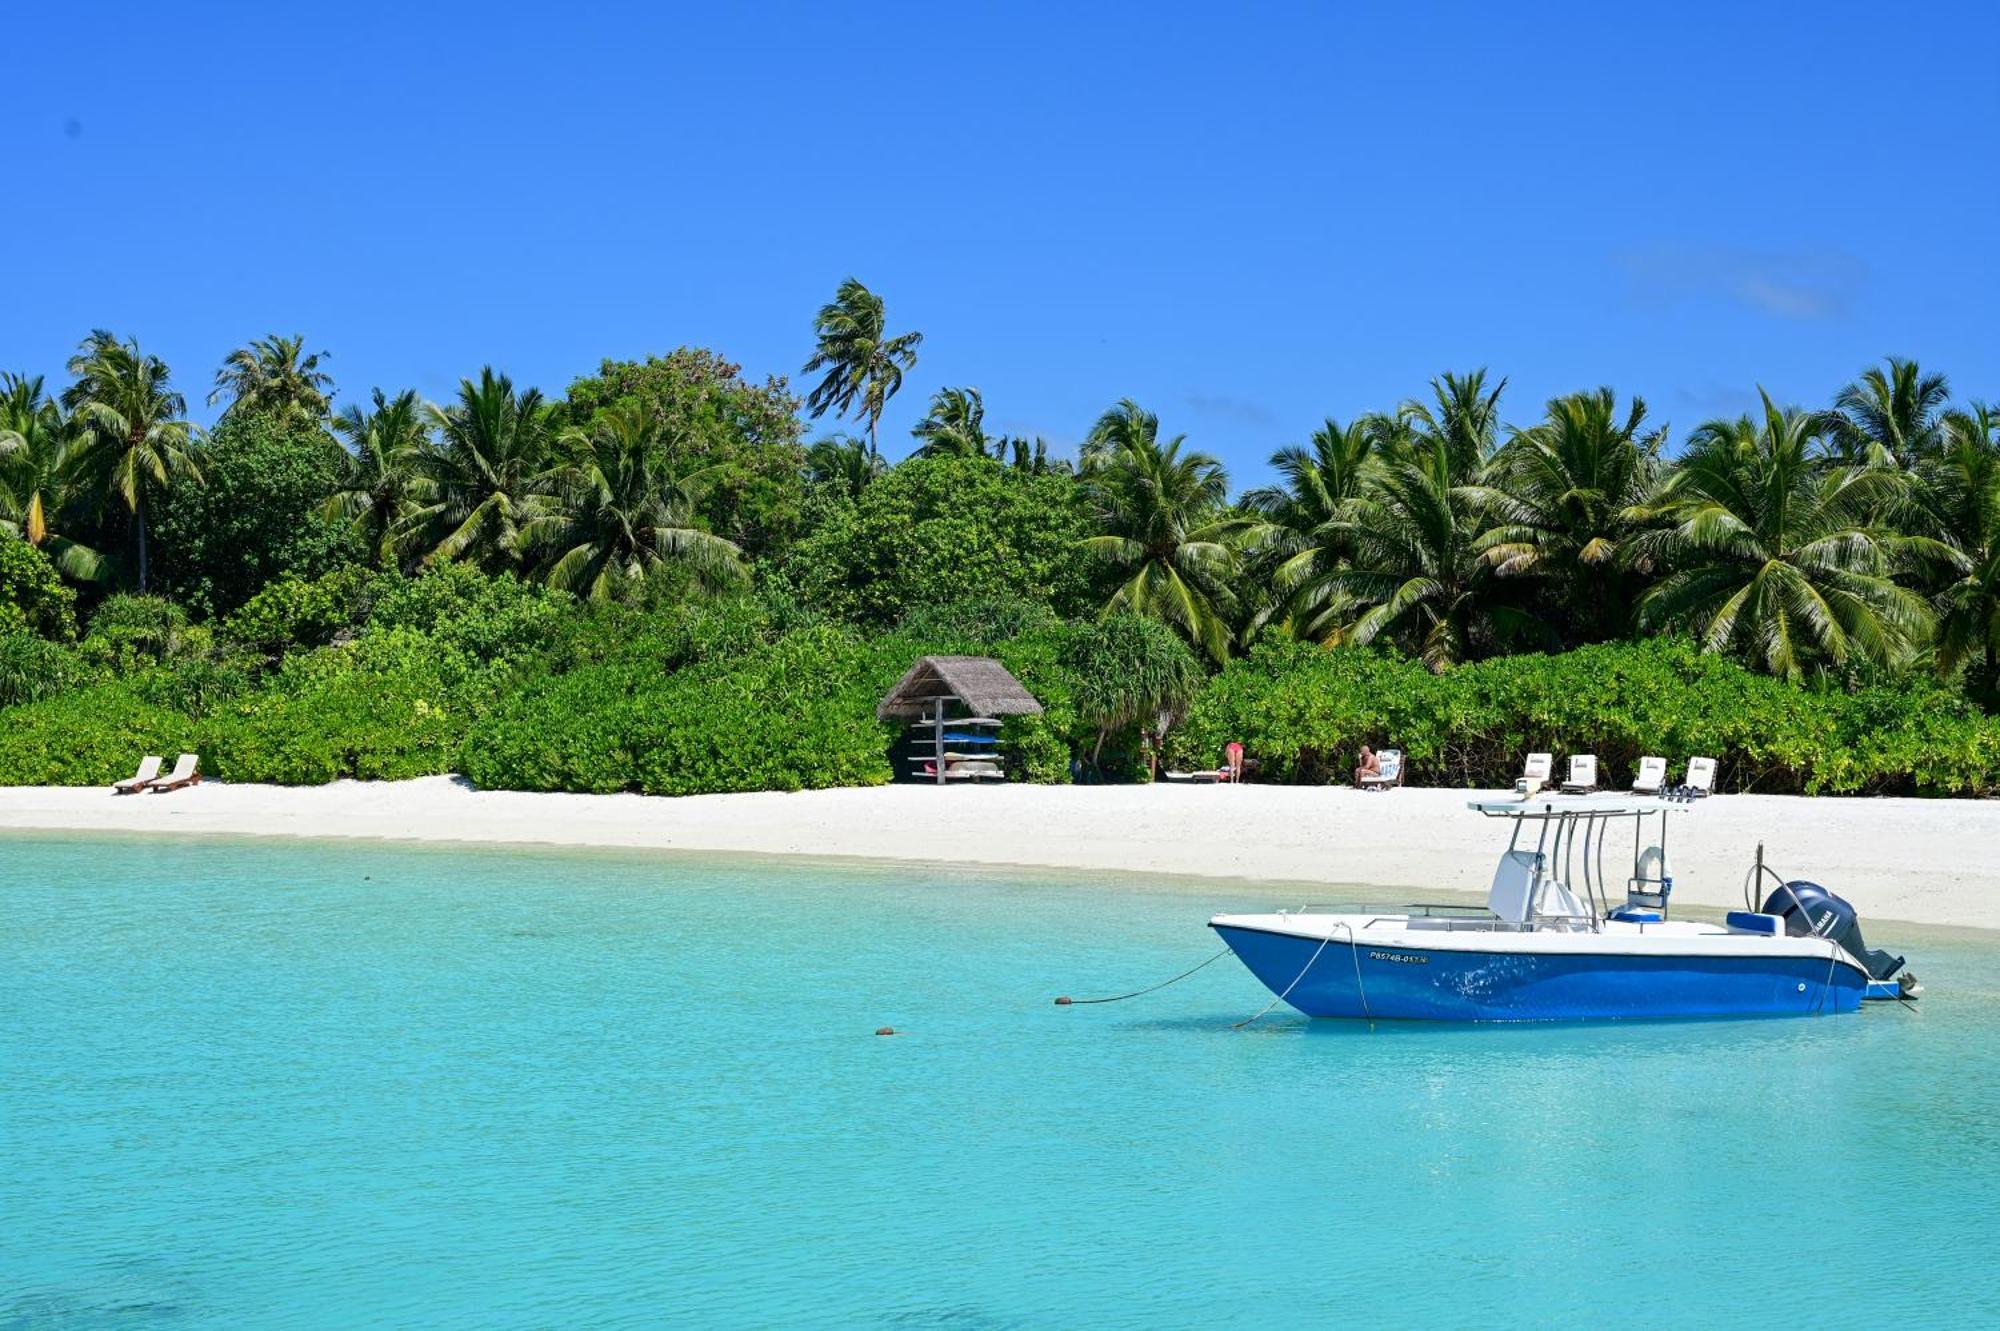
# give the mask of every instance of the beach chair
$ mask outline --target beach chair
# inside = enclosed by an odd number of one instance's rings
[[[1695,757],[1689,760],[1685,780],[1685,788],[1696,797],[1704,797],[1713,793],[1716,768],[1716,762],[1713,758]]]
[[[1361,789],[1378,790],[1394,788],[1403,784],[1405,768],[1402,751],[1386,748],[1378,756],[1379,772],[1359,778]]]
[[[175,767],[166,777],[155,780],[148,788],[154,792],[166,792],[199,783],[202,779],[198,769],[198,755],[183,752],[178,758]]]
[[[1667,763],[1665,757],[1643,756],[1631,788],[1633,793],[1655,795],[1660,793],[1665,782],[1667,771]]]
[[[1597,774],[1596,759],[1593,754],[1572,755],[1569,761],[1569,772],[1561,787],[1562,792],[1568,794],[1584,794],[1596,792],[1597,786]]]
[[[131,794],[140,792],[152,783],[158,776],[164,760],[158,755],[147,755],[142,760],[134,776],[115,782],[112,788],[115,794]]]
[[[1523,773],[1516,783],[1516,791],[1525,798],[1531,797],[1546,785],[1551,778],[1553,767],[1553,755],[1545,753],[1529,753],[1524,766]]]

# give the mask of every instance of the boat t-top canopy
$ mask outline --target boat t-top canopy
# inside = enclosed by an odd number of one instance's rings
[[[1629,820],[1633,830],[1632,871],[1626,882],[1626,906],[1657,910],[1648,918],[1663,919],[1673,884],[1666,860],[1666,814],[1688,812],[1694,801],[1651,795],[1610,792],[1586,794],[1537,794],[1529,798],[1498,796],[1468,800],[1468,807],[1486,817],[1510,819],[1513,830],[1490,891],[1488,909],[1503,920],[1522,924],[1544,918],[1567,925],[1598,929],[1611,910],[1612,881],[1603,862],[1613,824]],[[1648,848],[1643,833],[1649,817],[1659,817],[1657,840]],[[1524,848],[1522,832],[1530,823],[1539,825],[1532,850]]]
[[[1540,819],[1633,816],[1691,811],[1694,802],[1647,795],[1604,794],[1566,795],[1540,794],[1525,800],[1517,796],[1500,796],[1470,800],[1467,807],[1486,816]]]

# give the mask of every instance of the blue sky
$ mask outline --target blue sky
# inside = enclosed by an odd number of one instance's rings
[[[1892,351],[1949,373],[1960,395],[2000,399],[1999,17],[1990,5],[1531,5],[478,5],[42,5],[10,15],[5,103],[16,195],[0,217],[0,367],[50,374],[92,326],[109,327],[168,359],[196,405],[228,348],[267,331],[300,332],[330,352],[343,401],[409,385],[436,399],[487,362],[554,393],[601,360],[699,344],[797,382],[815,309],[850,272],[885,296],[893,325],[925,333],[921,361],[883,427],[892,454],[937,386],[976,384],[1000,426],[1070,446],[1107,404],[1131,395],[1255,484],[1273,447],[1301,439],[1324,417],[1390,407],[1439,371],[1484,366],[1508,378],[1507,419],[1528,422],[1551,394],[1604,383],[1643,395],[1680,435],[1707,416],[1744,409],[1761,380],[1778,398],[1820,404],[1857,371]]]

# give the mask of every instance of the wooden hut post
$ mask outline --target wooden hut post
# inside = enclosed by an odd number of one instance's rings
[[[935,784],[941,786],[946,784],[945,735],[944,721],[947,701],[941,697],[936,702],[936,725],[934,731],[935,769]]]

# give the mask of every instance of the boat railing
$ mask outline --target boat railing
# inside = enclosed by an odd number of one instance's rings
[[[1359,914],[1371,912],[1396,912],[1402,914],[1428,916],[1445,912],[1485,916],[1493,914],[1486,906],[1467,903],[1374,903],[1354,904],[1308,903],[1284,911],[1289,914],[1324,913]]]
[[[1393,905],[1351,905],[1307,903],[1295,908],[1280,910],[1280,916],[1327,914],[1370,917],[1359,927],[1364,929],[1418,919],[1432,921],[1427,927],[1444,932],[1532,932],[1558,925],[1568,926],[1569,931],[1596,932],[1600,926],[1599,917],[1588,913],[1573,914],[1541,913],[1524,922],[1503,919],[1487,907],[1452,903],[1417,903]]]

